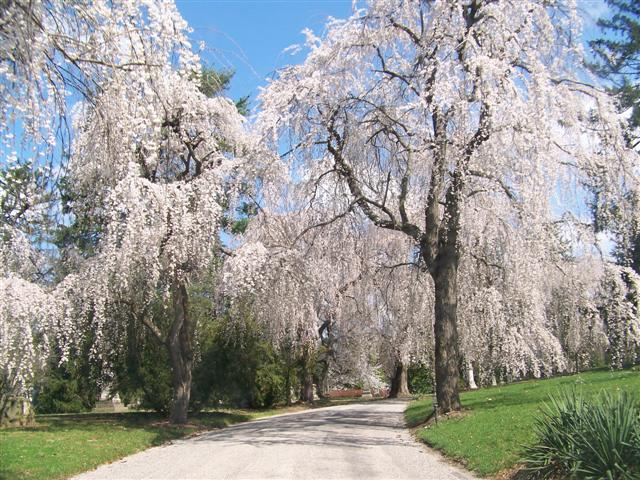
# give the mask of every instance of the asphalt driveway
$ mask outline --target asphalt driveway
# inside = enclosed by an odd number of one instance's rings
[[[406,401],[385,400],[381,401],[324,408],[277,416],[241,424],[174,442],[168,445],[152,448],[73,478],[78,480],[99,479],[202,479],[249,480],[274,479],[324,480],[343,479],[366,480],[416,479],[461,480],[475,477],[445,461],[440,456],[414,441],[402,422]]]

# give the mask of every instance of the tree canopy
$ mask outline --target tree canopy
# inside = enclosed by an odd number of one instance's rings
[[[16,395],[30,396],[41,372],[68,363],[67,373],[96,369],[104,383],[133,401],[157,396],[156,408],[169,409],[172,422],[186,423],[188,410],[222,398],[262,405],[277,399],[310,401],[333,386],[360,385],[400,395],[408,393],[407,374],[422,368],[421,383],[435,385],[440,410],[458,410],[461,377],[470,387],[579,369],[605,361],[616,368],[637,361],[640,354],[639,279],[627,261],[618,267],[598,257],[596,233],[603,229],[627,232],[636,227],[637,153],[629,148],[627,127],[610,92],[588,83],[578,38],[578,15],[573,1],[375,0],[357,3],[350,18],[330,20],[322,37],[307,30],[303,62],[280,69],[260,95],[256,117],[247,117],[248,97],[235,102],[224,97],[233,72],[204,68],[191,47],[188,26],[171,0],[69,2],[15,0],[3,3],[0,25],[0,151],[5,159],[0,170],[0,350],[2,403]],[[594,42],[611,74],[628,77],[636,52],[635,5],[611,0],[621,13],[601,25],[627,34],[627,40]]]

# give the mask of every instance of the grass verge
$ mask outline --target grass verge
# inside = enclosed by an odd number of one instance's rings
[[[267,410],[245,410],[237,409],[206,412],[191,415],[188,424],[183,426],[171,426],[162,415],[148,412],[106,413],[92,413],[72,415],[42,415],[37,417],[37,427],[0,429],[0,479],[20,479],[31,480],[64,478],[96,467],[101,464],[111,462],[136,452],[201,431],[223,427],[258,418],[301,410],[306,407],[295,406],[290,408],[279,408]]]
[[[412,428],[422,424],[430,420],[433,414],[433,406],[432,397],[424,398],[411,402],[406,409],[404,413],[405,421],[408,427]]]
[[[534,380],[462,393],[461,398],[465,414],[447,418],[440,417],[437,425],[433,423],[424,428],[416,429],[416,435],[426,443],[440,450],[446,455],[463,463],[472,470],[483,476],[492,476],[503,470],[513,469],[518,462],[524,445],[531,445],[534,441],[533,425],[543,403],[560,390],[574,387],[588,395],[596,394],[603,390],[614,392],[618,390],[640,391],[640,372],[628,370],[619,371],[599,370],[574,375],[541,380]],[[426,421],[433,410],[431,397],[411,402],[405,413],[408,426],[415,426]]]

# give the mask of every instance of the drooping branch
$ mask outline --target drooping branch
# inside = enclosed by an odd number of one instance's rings
[[[168,338],[164,335],[162,333],[158,327],[149,316],[145,311],[141,316],[141,320],[144,326],[148,328],[149,330],[160,344],[165,344]]]
[[[343,145],[343,141],[341,136],[335,127],[332,121],[326,126],[330,137],[326,147],[334,160],[336,166],[335,171],[344,178],[355,201],[365,215],[377,226],[406,233],[416,240],[420,238],[421,233],[417,226],[408,222],[404,222],[398,223],[394,215],[386,206],[367,197],[362,191],[356,179],[355,173],[342,154]],[[384,212],[388,216],[388,220],[383,219],[371,208],[374,207]]]
[[[325,221],[314,224],[309,226],[305,228],[296,236],[292,242],[292,245],[294,245],[310,231],[314,229],[320,228],[331,224],[345,217],[350,213],[357,202],[358,201],[354,200],[349,205],[346,210]]]
[[[498,184],[498,185],[504,193],[510,200],[515,202],[518,200],[515,192],[499,178],[495,176],[488,173],[473,169],[470,169],[466,172],[470,175],[490,180]]]

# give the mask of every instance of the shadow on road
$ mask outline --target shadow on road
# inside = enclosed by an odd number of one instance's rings
[[[389,400],[377,403],[377,408],[373,411],[365,405],[354,405],[348,409],[332,410],[331,408],[315,411],[309,411],[251,422],[226,428],[220,431],[210,432],[199,436],[191,441],[196,442],[219,442],[229,445],[249,444],[256,447],[278,444],[332,446],[343,448],[363,448],[382,445],[405,445],[406,441],[399,433],[405,428],[396,414],[391,413],[390,407],[398,403],[407,403],[400,400]],[[399,434],[389,437],[389,431],[397,430]]]

